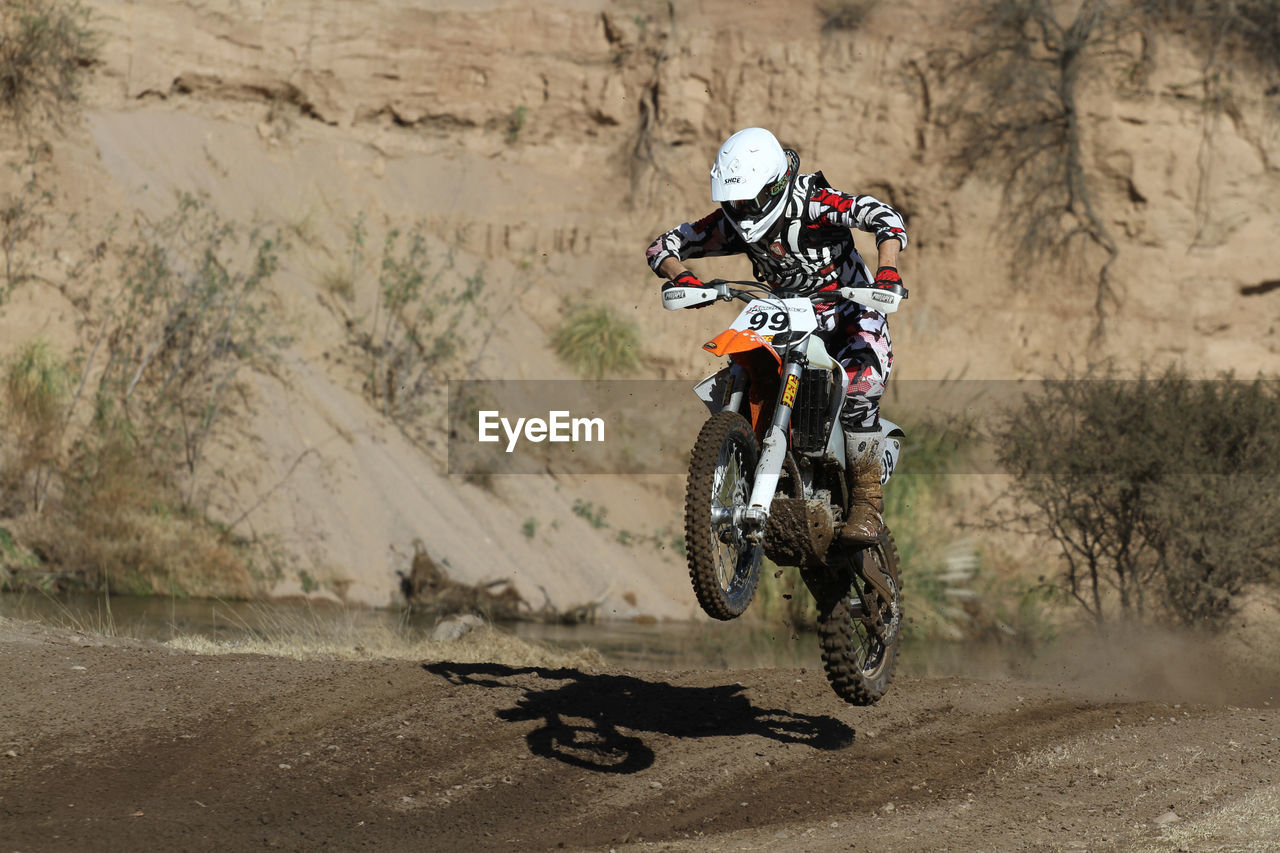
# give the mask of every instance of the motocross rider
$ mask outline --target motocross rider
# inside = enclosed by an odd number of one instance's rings
[[[901,286],[896,257],[908,245],[903,218],[894,208],[869,195],[851,195],[832,189],[821,172],[800,174],[798,153],[782,147],[771,131],[753,126],[733,134],[720,148],[710,171],[712,198],[720,207],[696,222],[683,224],[659,236],[646,251],[648,263],[656,275],[682,287],[707,287],[684,264],[685,259],[747,254],[756,280],[803,295],[849,286]],[[837,534],[846,545],[875,543],[881,524],[882,502],[879,406],[894,360],[885,313],[834,296],[832,302],[818,304],[819,336],[848,373],[850,386],[841,417],[851,498],[848,516]],[[855,246],[851,227],[875,234],[879,264],[873,281]]]

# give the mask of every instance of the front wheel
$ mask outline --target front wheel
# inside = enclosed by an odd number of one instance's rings
[[[748,541],[738,521],[750,498],[758,455],[756,437],[749,423],[735,411],[720,411],[706,421],[693,448],[687,484],[685,514],[685,537],[691,581],[700,607],[711,617],[721,620],[734,619],[746,610],[752,599],[759,580],[763,545]]]
[[[848,563],[859,558],[857,554],[840,558],[847,564],[839,572],[845,580],[820,603],[819,630],[824,668],[833,689],[843,700],[856,705],[874,704],[886,693],[893,676],[902,635],[902,594],[896,545],[888,529],[882,528],[877,542],[862,549],[861,558],[866,561],[865,572],[879,571],[886,580],[890,593],[888,600]]]

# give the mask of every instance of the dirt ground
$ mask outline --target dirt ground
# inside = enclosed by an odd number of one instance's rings
[[[845,707],[831,693],[819,669],[639,672],[403,661],[297,661],[249,655],[201,656],[149,644],[0,619],[0,845],[5,851],[186,849],[573,850],[1280,850],[1280,736],[1275,681],[1219,670],[1216,678],[1139,682],[1098,659],[1094,679],[900,678],[882,704],[868,708]],[[1176,696],[1189,682],[1202,688],[1192,702]]]

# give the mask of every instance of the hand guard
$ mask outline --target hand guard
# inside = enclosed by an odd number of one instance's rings
[[[839,289],[842,296],[866,307],[885,313],[891,313],[897,311],[901,301],[907,299],[908,293],[895,267],[884,266],[879,268],[874,281],[864,284],[843,287]]]
[[[871,287],[879,291],[885,291],[903,299],[908,298],[908,292],[903,283],[900,275],[895,267],[883,266],[878,269]]]

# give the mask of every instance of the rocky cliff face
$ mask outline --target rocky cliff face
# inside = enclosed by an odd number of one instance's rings
[[[1063,273],[1023,267],[1010,254],[1012,224],[1000,218],[1000,188],[946,162],[950,131],[939,116],[954,81],[942,77],[930,56],[954,34],[946,3],[870,9],[854,29],[827,28],[817,7],[782,4],[607,2],[408,4],[376,1],[91,3],[104,36],[82,123],[54,142],[63,203],[102,223],[113,213],[159,215],[176,190],[205,193],[226,217],[284,222],[298,238],[277,283],[278,321],[294,339],[278,377],[259,377],[254,421],[226,456],[231,475],[219,512],[247,533],[274,537],[289,580],[304,571],[347,598],[381,604],[391,600],[415,538],[462,581],[513,579],[530,600],[543,588],[560,605],[606,600],[605,615],[685,615],[690,607],[680,559],[618,545],[616,532],[677,528],[679,483],[523,477],[489,492],[442,474],[443,455],[410,443],[363,400],[348,331],[374,308],[375,279],[358,280],[350,304],[326,294],[320,280],[344,256],[352,217],[363,213],[378,229],[421,220],[463,269],[484,268],[501,322],[477,369],[490,378],[565,377],[568,370],[550,355],[546,335],[564,306],[587,297],[609,301],[644,328],[649,375],[692,380],[711,369],[696,345],[726,320],[714,310],[674,316],[660,310],[641,252],[659,230],[709,211],[705,170],[720,140],[741,126],[767,125],[839,188],[878,195],[906,212],[913,241],[901,264],[912,298],[894,321],[898,378],[1030,377],[1084,354],[1115,356],[1122,365],[1182,358],[1195,370],[1275,373],[1280,367],[1274,231],[1280,187],[1280,135],[1276,99],[1245,74],[1233,79],[1226,108],[1206,107],[1201,59],[1175,38],[1165,39],[1154,75],[1124,96],[1097,80],[1082,93],[1084,150],[1103,214],[1121,249],[1111,271],[1122,289],[1103,341],[1092,340],[1094,292]],[[11,342],[30,317],[57,317],[63,296],[24,293],[8,307]],[[593,528],[571,511],[575,499],[609,507],[614,528]],[[740,261],[700,264],[708,275],[743,275]],[[45,331],[66,343],[71,323],[50,319]],[[531,517],[539,535],[520,533]]]

